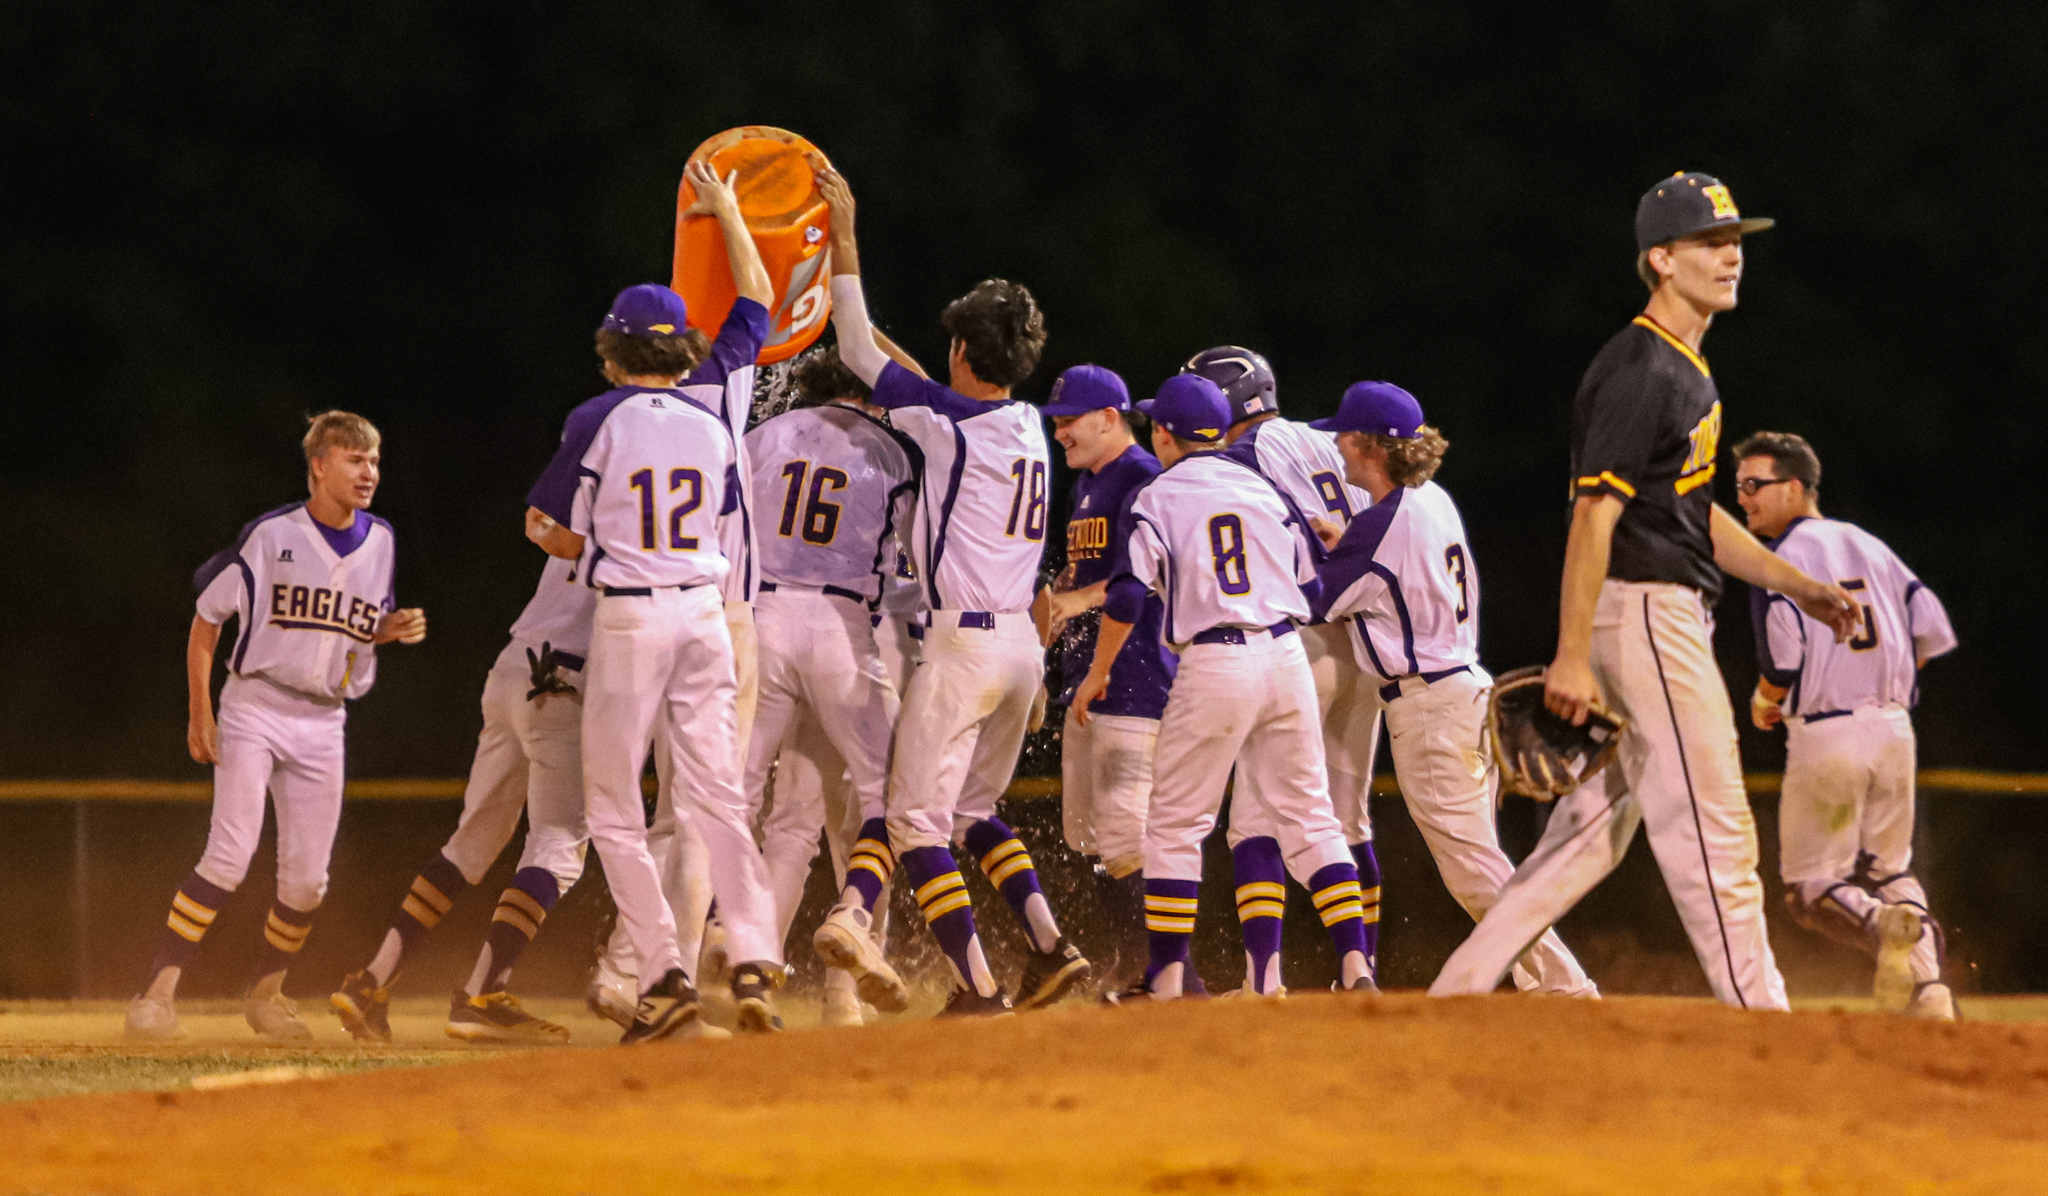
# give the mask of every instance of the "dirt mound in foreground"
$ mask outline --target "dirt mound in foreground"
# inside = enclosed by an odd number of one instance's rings
[[[2048,1027],[1926,1024],[1854,1014],[1750,1015],[1692,1002],[1627,998],[1595,1003],[1506,997],[1445,1001],[1309,995],[1280,1004],[1217,1001],[1124,1011],[1079,1007],[996,1022],[922,1023],[627,1050],[538,1052],[474,1063],[206,1093],[143,1093],[32,1102],[0,1109],[0,1190],[60,1193],[542,1193],[684,1191],[1358,1192],[1669,1193],[2027,1192],[2048,1189]]]

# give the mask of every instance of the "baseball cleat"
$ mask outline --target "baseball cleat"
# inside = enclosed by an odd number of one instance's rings
[[[638,999],[635,1019],[621,1038],[621,1046],[656,1041],[676,1035],[698,1020],[700,1005],[697,993],[680,969],[670,969],[656,984]]]
[[[296,1041],[309,1040],[312,1036],[310,1029],[298,1016],[296,1004],[279,992],[273,992],[264,997],[252,993],[244,999],[243,1012],[246,1020],[253,1030],[262,1037],[276,1041]]]
[[[1033,953],[1026,962],[1014,1005],[1021,1011],[1050,1006],[1087,979],[1091,972],[1091,964],[1066,937],[1061,936],[1051,951]]]
[[[738,1030],[743,1033],[774,1033],[783,1029],[783,1023],[774,1008],[773,993],[781,985],[786,973],[780,965],[750,962],[734,967],[730,984]]]
[[[863,1005],[856,992],[847,989],[828,987],[823,996],[820,1024],[826,1027],[860,1026],[865,1024]]]
[[[388,1018],[389,1010],[389,989],[376,986],[367,970],[350,973],[344,978],[339,989],[330,996],[330,1005],[355,1041],[389,1045],[393,1040]]]
[[[1914,993],[1905,1011],[1909,1016],[1930,1020],[1953,1022],[1959,1017],[1952,991],[1947,985],[1938,981],[1922,984]]]
[[[571,1037],[568,1029],[524,1011],[517,997],[502,991],[471,996],[458,989],[453,999],[445,1031],[449,1037],[469,1042],[510,1043],[545,1045],[566,1045]]]
[[[608,958],[600,958],[595,972],[586,989],[585,1000],[586,1006],[593,1015],[612,1022],[624,1029],[631,1028],[637,1013],[637,978],[619,971]]]
[[[1001,1017],[1012,1016],[1015,1011],[1008,996],[999,991],[992,996],[983,997],[971,988],[955,988],[936,1017],[941,1018],[968,1017]]]
[[[1263,993],[1247,986],[1236,989],[1215,994],[1212,999],[1221,1000],[1264,1000],[1274,1002],[1284,1001],[1289,994],[1285,986],[1277,986]]]
[[[1880,941],[1873,990],[1879,1009],[1896,1012],[1905,1010],[1914,996],[1915,980],[1911,965],[1911,954],[1924,933],[1925,926],[1919,910],[1903,904],[1887,904],[1878,912],[1877,921]]]
[[[145,993],[129,1002],[124,1019],[123,1038],[129,1041],[152,1042],[166,1042],[180,1040],[186,1036],[175,1011],[173,999],[166,997],[152,997]]]
[[[1157,999],[1152,992],[1147,981],[1141,980],[1123,989],[1104,993],[1102,997],[1103,1004],[1115,1007],[1125,1007],[1152,1001]]]
[[[1372,995],[1380,995],[1381,991],[1372,976],[1368,974],[1356,977],[1348,986],[1341,981],[1332,983],[1332,992],[1348,992]]]
[[[901,1013],[909,1007],[909,989],[888,962],[872,936],[872,916],[857,903],[847,902],[835,907],[814,935],[813,946],[822,961],[829,966],[847,971],[853,976],[860,999],[881,1011],[891,1013]]]

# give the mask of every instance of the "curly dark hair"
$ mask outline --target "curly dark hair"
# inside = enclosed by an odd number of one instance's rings
[[[1036,369],[1046,340],[1043,316],[1027,287],[997,278],[978,283],[969,293],[949,303],[942,314],[941,323],[951,337],[962,343],[965,359],[977,378],[988,385],[1008,388],[1021,382]]]
[[[691,371],[709,355],[710,341],[702,331],[692,328],[677,336],[633,336],[619,330],[600,327],[595,334],[596,351],[602,359],[617,366],[625,373],[635,375],[680,376]]]
[[[835,345],[812,350],[804,354],[794,365],[792,380],[800,406],[818,406],[840,399],[853,398],[864,402],[870,399],[872,391],[842,360]]]
[[[1413,488],[1431,480],[1439,468],[1449,443],[1434,426],[1422,425],[1416,438],[1401,438],[1374,435],[1369,438],[1385,450],[1387,476],[1396,486]]]
[[[1817,494],[1821,478],[1821,465],[1815,452],[1804,438],[1796,434],[1765,431],[1759,431],[1735,446],[1731,452],[1737,462],[1749,457],[1767,457],[1772,458],[1776,477],[1800,481],[1809,494]]]

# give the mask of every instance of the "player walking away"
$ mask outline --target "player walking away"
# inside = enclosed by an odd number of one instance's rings
[[[1148,955],[1144,922],[1144,821],[1151,797],[1153,766],[1159,727],[1177,662],[1159,636],[1164,607],[1157,596],[1146,595],[1135,629],[1110,667],[1108,687],[1083,723],[1070,703],[1090,667],[1117,546],[1129,542],[1130,496],[1161,470],[1156,458],[1134,440],[1125,414],[1131,408],[1125,383],[1116,373],[1096,365],[1079,365],[1062,373],[1041,413],[1053,419],[1055,439],[1064,447],[1067,464],[1078,471],[1069,506],[1066,566],[1052,588],[1049,636],[1061,639],[1063,686],[1058,702],[1068,706],[1062,738],[1062,807],[1064,836],[1068,846],[1090,860],[1103,909],[1118,934],[1117,963],[1103,988],[1118,992],[1141,977]]]
[[[1333,543],[1311,613],[1347,630],[1358,664],[1378,681],[1399,788],[1451,894],[1475,920],[1482,919],[1515,869],[1499,845],[1494,813],[1497,778],[1483,740],[1490,676],[1479,663],[1480,578],[1459,511],[1448,493],[1432,479],[1449,445],[1411,394],[1389,382],[1360,382],[1347,389],[1336,415],[1311,426],[1335,434],[1349,482],[1369,492],[1372,502]],[[1597,989],[1553,931],[1545,930],[1513,967],[1519,989],[1596,997]]]
[[[1752,532],[1768,539],[1773,551],[1811,576],[1832,580],[1851,593],[1860,609],[1855,635],[1840,644],[1784,597],[1753,591],[1752,611],[1761,673],[1750,707],[1758,728],[1787,727],[1787,762],[1780,804],[1781,873],[1787,885],[1786,904],[1797,923],[1877,958],[1875,993],[1881,1007],[1939,1020],[1955,1020],[1954,996],[1942,980],[1943,932],[1929,912],[1925,889],[1911,870],[1916,754],[1910,711],[1917,698],[1917,674],[1929,660],[1954,650],[1957,641],[1942,603],[1884,543],[1855,525],[1823,517],[1819,508],[1820,461],[1803,437],[1763,431],[1736,446],[1738,498]]]
[[[1070,706],[1084,726],[1141,614],[1147,589],[1164,598],[1163,639],[1180,649],[1179,665],[1160,727],[1159,743],[1173,745],[1156,760],[1152,799],[1145,826],[1145,901],[1151,953],[1143,979],[1113,1001],[1148,996],[1165,1000],[1203,991],[1188,959],[1201,879],[1203,841],[1214,826],[1233,765],[1239,779],[1238,800],[1258,803],[1277,834],[1291,872],[1306,884],[1338,942],[1344,988],[1368,980],[1363,908],[1357,873],[1329,799],[1314,683],[1297,628],[1310,614],[1304,583],[1314,583],[1314,537],[1305,520],[1263,476],[1221,450],[1230,407],[1213,381],[1185,373],[1167,380],[1154,398],[1138,406],[1153,420],[1152,447],[1164,467],[1130,502],[1132,530],[1110,583],[1093,661]],[[1279,995],[1278,967],[1253,967],[1248,988],[1259,994]]]
[[[759,811],[772,767],[790,732],[808,717],[819,723],[842,770],[850,769],[865,838],[884,842],[890,753],[899,706],[898,694],[878,650],[872,616],[896,563],[898,530],[908,522],[916,497],[917,451],[859,403],[868,390],[833,354],[806,362],[798,381],[810,403],[769,419],[746,435],[757,493],[777,495],[764,512],[757,624],[761,639],[761,696],[746,765],[746,792]],[[775,818],[762,844],[784,935],[799,905],[824,821],[823,793],[808,803],[816,818]],[[908,1007],[909,992],[888,968],[861,970],[861,997],[887,1013]],[[886,851],[855,846],[859,868],[885,882],[894,863]],[[868,926],[854,955],[881,955]],[[848,969],[831,969],[833,991],[855,977]],[[851,907],[867,912],[859,889],[845,892]],[[778,781],[777,811],[786,804]]]
[[[1714,315],[1736,306],[1744,233],[1770,227],[1771,220],[1742,219],[1726,187],[1707,174],[1676,174],[1643,194],[1636,217],[1639,274],[1651,291],[1647,309],[1607,343],[1585,374],[1573,409],[1572,513],[1563,574],[1558,652],[1546,675],[1546,705],[1579,723],[1591,703],[1601,700],[1628,721],[1615,764],[1559,802],[1543,837],[1473,934],[1451,957],[1430,991],[1438,996],[1490,992],[1525,948],[1617,865],[1640,821],[1716,998],[1746,1008],[1786,1009],[1784,987],[1766,936],[1756,834],[1742,779],[1731,705],[1711,651],[1709,614],[1725,573],[1782,594],[1845,638],[1858,618],[1846,592],[1808,576],[1761,546],[1712,496],[1723,409],[1699,345]]]
[[[424,640],[427,620],[420,609],[396,610],[393,586],[394,537],[388,522],[367,513],[380,479],[380,432],[360,415],[333,410],[313,417],[303,441],[310,498],[262,515],[244,527],[233,546],[211,557],[194,576],[198,599],[186,656],[189,699],[188,750],[196,762],[215,765],[211,829],[202,859],[176,892],[152,961],[150,983],[126,1010],[124,1032],[131,1039],[164,1041],[183,1036],[174,1007],[175,987],[223,905],[244,879],[262,831],[266,793],[272,797],[277,821],[277,891],[264,928],[265,944],[244,1002],[244,1016],[258,1035],[277,1040],[309,1039],[310,1031],[281,990],[287,968],[303,947],[326,890],[330,858],[343,798],[346,701],[366,695],[376,680],[376,644]],[[222,625],[232,615],[240,622],[216,723],[210,680]]]
[[[1226,435],[1227,453],[1265,475],[1303,514],[1320,517],[1341,529],[1370,503],[1369,494],[1345,481],[1345,465],[1330,434],[1280,415],[1275,374],[1264,356],[1239,346],[1222,346],[1199,353],[1182,368],[1215,381],[1231,404],[1232,423]],[[1381,874],[1372,841],[1369,799],[1381,715],[1374,684],[1361,672],[1342,627],[1314,624],[1300,630],[1316,683],[1330,794],[1360,876],[1369,975],[1376,975],[1380,925]],[[1262,821],[1261,802],[1232,803],[1230,827],[1240,920],[1246,935],[1248,958],[1277,959],[1284,910],[1286,874],[1274,828]]]
[[[454,834],[414,877],[373,960],[345,977],[329,1003],[356,1041],[390,1043],[389,993],[406,953],[419,945],[466,888],[480,881],[515,833],[523,810],[528,818],[528,833],[512,883],[500,896],[476,967],[452,1000],[446,1031],[452,1037],[475,1041],[567,1043],[568,1029],[526,1012],[507,990],[512,970],[555,903],[581,876],[586,843],[581,752],[582,688],[595,594],[579,581],[573,561],[549,559],[535,591],[486,679],[482,700],[484,723],[464,794],[464,808]]]
[[[820,189],[832,207],[834,319],[842,358],[924,454],[924,473],[912,536],[917,571],[930,604],[923,658],[904,697],[889,791],[886,839],[875,842],[900,856],[926,919],[955,969],[958,986],[946,1004],[947,1014],[990,1014],[1010,1009],[983,956],[968,894],[948,845],[963,844],[1013,908],[1032,944],[1015,1003],[1026,1009],[1049,1004],[1086,979],[1090,964],[1059,931],[1025,845],[996,815],[996,803],[1013,774],[1034,705],[1042,699],[1043,651],[1031,611],[1047,523],[1048,449],[1037,410],[1010,395],[1036,366],[1045,340],[1044,322],[1028,289],[991,279],[948,306],[941,320],[951,336],[949,388],[885,356],[868,323],[859,272],[853,200],[843,180],[819,159]],[[859,900],[842,900],[814,939],[822,958],[863,978],[887,965],[867,951],[869,916],[883,888],[877,874],[857,866],[849,874]]]

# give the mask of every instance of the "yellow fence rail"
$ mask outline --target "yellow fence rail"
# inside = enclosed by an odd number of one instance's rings
[[[154,781],[123,779],[50,779],[46,780],[0,780],[0,802],[99,801],[160,802],[208,802],[212,796],[211,781]],[[1917,775],[1920,789],[1945,793],[2048,796],[2048,774],[1996,772],[1956,769],[1927,769]],[[346,798],[353,801],[408,801],[461,799],[466,784],[460,778],[355,780],[347,783]],[[1024,777],[1013,780],[1005,795],[1012,798],[1058,797],[1062,787],[1057,777]],[[1752,773],[1745,778],[1751,794],[1774,794],[1781,788],[1780,773]],[[1398,784],[1392,775],[1382,774],[1375,779],[1374,794],[1381,796],[1398,795]]]

